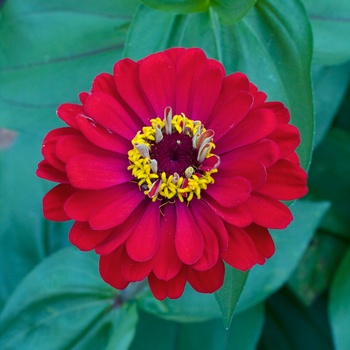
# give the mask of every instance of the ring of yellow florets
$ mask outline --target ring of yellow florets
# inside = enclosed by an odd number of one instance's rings
[[[158,199],[172,200],[177,197],[181,202],[190,201],[196,196],[199,200],[201,197],[201,191],[207,189],[207,185],[215,183],[212,175],[218,171],[217,169],[221,158],[210,152],[216,147],[212,140],[214,133],[213,131],[204,129],[200,121],[194,121],[187,118],[184,114],[172,116],[172,110],[168,106],[165,110],[164,120],[159,118],[151,119],[151,126],[145,126],[136,135],[131,142],[134,147],[128,153],[128,157],[130,164],[128,168],[137,181],[139,188],[144,190],[144,194],[154,201]],[[157,159],[152,159],[150,155],[150,150],[155,143],[160,142],[163,138],[172,133],[187,135],[192,138],[192,146],[198,153],[196,165],[190,163],[182,176],[177,173],[169,174],[165,172],[158,172]],[[201,164],[205,159],[211,157],[215,157],[215,165],[208,171],[201,170]]]

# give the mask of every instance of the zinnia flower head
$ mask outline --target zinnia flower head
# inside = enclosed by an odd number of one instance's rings
[[[58,116],[69,126],[51,130],[44,139],[42,151],[44,158],[39,165],[36,175],[59,184],[46,194],[43,200],[44,214],[47,219],[56,221],[75,220],[68,237],[73,244],[85,251],[94,249],[100,256],[100,272],[103,279],[116,289],[123,289],[130,283],[148,278],[149,287],[157,299],[181,297],[187,281],[197,292],[210,293],[220,288],[223,282],[225,269],[224,262],[237,269],[245,271],[257,264],[263,264],[274,252],[274,244],[267,228],[283,229],[292,221],[291,211],[280,200],[294,200],[306,194],[306,174],[300,166],[295,150],[301,141],[298,130],[289,123],[290,116],[286,107],[280,102],[266,102],[266,94],[260,91],[241,72],[225,76],[225,70],[219,62],[207,58],[201,49],[174,48],[150,55],[136,62],[126,58],[116,63],[113,74],[102,73],[95,78],[90,93],[80,93],[81,104],[64,103],[58,109]]]

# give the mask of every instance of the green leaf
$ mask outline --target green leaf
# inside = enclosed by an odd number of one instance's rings
[[[236,22],[245,16],[254,5],[258,1],[256,0],[211,0],[211,8],[217,13],[219,18],[222,23],[227,24],[232,24]]]
[[[128,2],[103,0],[97,3],[80,0],[74,1],[13,0],[5,2],[0,21],[1,50],[0,55],[0,94],[1,124],[11,129],[22,130],[29,129],[42,131],[59,125],[58,118],[54,115],[58,105],[63,102],[76,101],[78,93],[90,89],[92,79],[102,71],[111,71],[115,62],[121,58],[126,31],[137,2],[133,0]]]
[[[94,253],[86,253],[82,254],[74,248],[70,247],[62,250],[46,259],[31,272],[21,283],[9,299],[0,317],[0,349],[20,349],[24,350],[44,348],[49,349],[60,349],[64,348],[77,349],[96,348],[92,345],[104,343],[102,347],[97,348],[105,348],[112,329],[116,329],[111,344],[115,344],[117,339],[126,346],[130,343],[132,336],[132,328],[122,333],[117,329],[125,322],[131,327],[135,327],[135,307],[131,307],[126,304],[121,307],[114,308],[115,291],[103,282],[98,274],[97,257]]]
[[[283,349],[294,350],[307,349],[328,350],[333,349],[332,339],[327,318],[327,300],[323,297],[317,300],[311,307],[307,307],[303,304],[287,289],[283,289],[268,299],[266,303],[265,326],[261,337],[259,349]]]
[[[310,70],[312,47],[311,33],[308,19],[302,5],[298,1],[288,0],[283,2],[276,0],[260,0],[256,5],[243,19],[232,25],[222,25],[213,11],[201,14],[179,15],[153,10],[144,6],[140,6],[130,27],[125,45],[125,56],[135,59],[139,59],[153,52],[176,46],[192,47],[194,46],[202,48],[208,56],[219,60],[223,63],[228,73],[239,71],[246,73],[251,81],[268,94],[270,100],[279,100],[285,103],[291,111],[292,121],[300,130],[302,142],[298,150],[303,168],[307,168],[310,162],[313,140],[313,112]],[[148,31],[150,27],[158,29],[155,31]]]
[[[179,14],[183,14],[195,12],[200,12],[207,11],[209,7],[209,2],[206,0],[141,0],[144,4],[152,8],[157,10],[171,12]]]
[[[112,335],[107,344],[106,350],[116,350],[114,349],[123,350],[128,350],[131,343],[134,337],[136,331],[136,327],[138,320],[138,316],[136,304],[134,303],[123,308],[121,313],[118,314],[118,318],[114,317],[113,321],[114,327]]]
[[[350,340],[349,326],[350,304],[350,281],[349,277],[350,263],[350,248],[349,248],[338,269],[334,277],[330,292],[329,315],[332,332],[337,350],[346,350],[349,348]]]
[[[0,257],[1,265],[9,267],[3,269],[0,278],[0,305],[2,305],[18,283],[27,273],[47,255],[67,244],[67,234],[70,224],[64,223],[49,223],[43,220],[42,211],[42,197],[46,191],[41,182],[34,174],[40,159],[41,141],[29,134],[17,134],[12,147],[0,152],[0,191],[1,195],[0,204]]]
[[[262,330],[264,318],[264,308],[262,304],[237,315],[234,315],[232,325],[230,330],[225,330],[220,319],[197,323],[177,323],[160,319],[145,313],[140,312],[140,319],[133,342],[131,346],[130,350],[148,349],[157,350],[169,349],[180,350],[228,350],[232,349],[247,350],[255,350]]]
[[[178,299],[166,299],[163,301],[157,301],[150,292],[145,294],[138,302],[141,309],[147,312],[167,320],[182,322],[197,322],[206,321],[215,318],[219,318],[221,315],[219,307],[213,294],[200,294],[192,289],[189,285],[185,289],[184,294]]]
[[[316,126],[315,131],[315,147],[318,146],[325,136],[345,95],[348,84],[350,81],[350,63],[334,66],[327,66],[313,65],[312,74],[312,78],[314,89],[315,117]]]
[[[271,231],[276,247],[276,253],[262,266],[257,266],[253,267],[249,274],[246,284],[237,305],[237,312],[247,309],[261,302],[283,285],[296,267],[309,243],[323,216],[329,207],[329,203],[325,202],[318,202],[320,203],[298,200],[291,208],[294,218],[294,220],[286,230],[282,231]]]
[[[339,263],[346,250],[347,246],[343,239],[319,230],[311,242],[297,268],[289,280],[288,285],[304,304],[311,305],[317,297],[326,292],[337,266]]]
[[[347,0],[339,0],[331,2],[328,0],[319,0],[316,2],[313,0],[302,0],[308,12],[311,22],[313,31],[314,43],[314,61],[317,63],[327,65],[331,65],[344,63],[350,59],[350,44],[348,46],[350,29],[350,2]]]
[[[350,187],[349,177],[350,169],[350,163],[344,160],[349,159],[350,153],[350,132],[336,128],[332,128],[327,136],[320,146],[314,151],[313,163],[310,169],[309,176],[309,183],[310,195],[317,200],[327,200],[333,203],[322,224],[322,228],[328,231],[345,237],[349,240],[349,229],[350,221],[349,217],[350,207],[349,199]]]
[[[224,323],[225,328],[229,329],[234,313],[235,308],[239,299],[245,284],[248,276],[248,272],[244,272],[234,269],[227,265],[226,266],[225,277],[223,286],[215,293],[215,297],[220,307]]]

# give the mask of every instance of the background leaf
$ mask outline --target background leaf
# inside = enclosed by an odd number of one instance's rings
[[[264,309],[262,304],[257,306],[238,315],[234,315],[230,330],[225,330],[220,319],[215,319],[210,321],[197,323],[179,323],[163,320],[142,312],[140,314],[140,321],[137,328],[134,340],[130,349],[133,350],[161,350],[165,349],[184,350],[190,349],[193,350],[255,350],[262,330],[264,317]]]
[[[333,349],[333,344],[327,317],[327,301],[325,297],[321,298],[310,307],[307,307],[298,300],[287,288],[284,288],[267,300],[266,305],[266,320],[260,341],[258,349],[263,350],[285,349],[292,350],[309,349],[328,350]]]
[[[346,350],[349,348],[350,340],[349,326],[350,314],[350,301],[349,297],[350,293],[350,281],[349,277],[350,263],[350,248],[349,248],[337,271],[331,287],[329,309],[330,321],[333,335],[337,350]]]
[[[350,47],[349,43],[350,23],[350,2],[347,0],[339,0],[331,2],[327,0],[319,0],[316,2],[312,0],[303,0],[304,3],[309,15],[312,25],[314,41],[314,62],[327,65],[342,64],[350,59]]]
[[[314,90],[315,116],[315,138],[314,147],[317,147],[324,138],[334,119],[342,101],[344,98],[350,79],[350,63],[346,63],[346,64],[334,66],[324,66],[313,64],[312,71],[312,78]]]
[[[0,24],[1,47],[0,52],[0,98],[1,120],[2,126],[13,129],[22,130],[28,129],[42,132],[60,124],[55,115],[56,107],[64,101],[76,100],[79,92],[89,89],[94,76],[106,70],[111,71],[114,63],[121,57],[126,31],[137,1],[133,0],[128,2],[103,0],[98,3],[82,1],[52,1],[34,0],[30,1],[20,0],[12,0],[4,3]]]
[[[343,161],[350,158],[350,132],[336,128],[332,128],[323,143],[315,150],[313,158],[313,163],[309,173],[309,180],[310,198],[318,200],[328,200],[333,203],[322,224],[322,228],[333,233],[349,239],[349,229],[350,221],[349,217],[350,207],[348,196],[350,192],[350,183],[349,181],[350,167],[349,161]]]
[[[277,0],[260,0],[256,5],[242,20],[232,25],[222,25],[216,15],[208,12],[199,14],[179,15],[153,10],[144,6],[140,6],[130,27],[125,45],[125,56],[135,59],[139,59],[153,52],[176,46],[193,47],[201,47],[211,57],[220,60],[224,65],[228,73],[239,71],[246,73],[252,82],[262,90],[267,92],[270,100],[279,100],[285,103],[290,109],[293,123],[299,128],[302,138],[302,144],[298,149],[302,166],[307,168],[310,161],[313,139],[313,111],[310,72],[310,67],[312,50],[311,43],[311,33],[308,20],[302,5],[296,0],[287,0],[282,3]],[[149,27],[156,27],[158,31],[148,31]]]
[[[39,349],[44,343],[46,349],[80,349],[93,348],[96,344],[105,346],[114,328],[115,332],[110,347],[117,341],[125,344],[124,349],[130,343],[133,335],[132,329],[136,324],[136,308],[126,305],[114,308],[116,295],[115,290],[103,282],[97,273],[97,256],[93,253],[82,253],[72,247],[68,247],[45,259],[24,279],[9,299],[1,315],[0,322],[0,349]],[[124,332],[118,329],[125,321],[128,329],[123,328]]]

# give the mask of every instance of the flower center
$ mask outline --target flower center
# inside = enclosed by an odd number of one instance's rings
[[[172,108],[167,107],[164,112],[164,119],[156,118],[151,120],[152,125],[143,127],[136,135],[132,141],[133,148],[128,153],[129,167],[139,186],[143,189],[145,194],[154,201],[158,199],[167,201],[177,196],[180,201],[190,201],[195,196],[200,199],[202,190],[206,189],[208,185],[214,183],[212,174],[217,172],[221,159],[210,151],[216,147],[213,141],[214,132],[204,128],[200,121],[194,121],[187,118],[184,114],[172,116]]]

